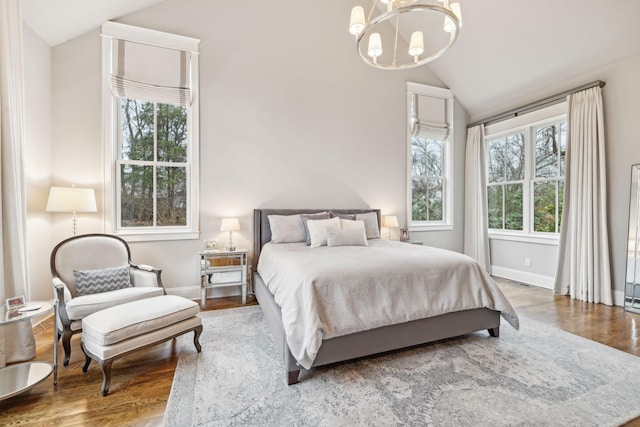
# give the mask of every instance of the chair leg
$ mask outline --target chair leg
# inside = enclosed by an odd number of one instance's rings
[[[114,359],[109,359],[107,360],[99,362],[100,367],[103,374],[102,393],[103,396],[107,396],[109,390],[111,378],[111,367]]]
[[[198,353],[202,352],[201,351],[201,345],[199,342],[199,338],[203,330],[203,328],[201,324],[194,329],[194,344],[196,348]]]
[[[73,335],[71,330],[70,329],[65,327],[62,333],[62,343],[64,351],[64,355],[63,364],[64,366],[68,366],[70,358],[71,348],[70,340],[71,340],[72,335]]]

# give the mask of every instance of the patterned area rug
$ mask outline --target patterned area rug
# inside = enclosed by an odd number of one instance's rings
[[[490,338],[486,331],[375,357],[302,371],[300,384],[287,387],[283,364],[278,356],[259,306],[203,312],[202,354],[194,351],[191,334],[178,339],[182,350],[165,414],[165,426],[379,426],[402,425],[453,426],[548,426],[617,426],[640,415],[640,398],[637,381],[640,377],[640,358],[619,351],[525,318],[521,318],[521,331],[516,331],[503,323],[500,338]]]

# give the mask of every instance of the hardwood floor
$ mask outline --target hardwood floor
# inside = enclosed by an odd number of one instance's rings
[[[83,374],[81,369],[84,359],[80,346],[80,335],[75,335],[72,340],[72,352],[69,366],[59,368],[58,385],[54,388],[51,377],[28,392],[0,402],[0,426],[68,426],[72,425],[111,426],[161,426],[164,411],[169,394],[177,361],[179,356],[172,341],[157,345],[117,360],[113,365],[111,386],[108,397],[102,397],[100,390],[102,376],[98,364],[92,363],[88,372]],[[567,331],[635,355],[640,356],[639,330],[640,326],[640,315],[625,312],[620,308],[579,302],[566,297],[554,296],[549,290],[517,284],[501,279],[496,279],[500,287],[515,308],[519,315],[546,323]],[[37,347],[36,360],[51,361],[53,352],[52,342],[53,326],[52,318],[35,327]],[[208,300],[204,310],[226,309],[240,305],[240,296]],[[639,419],[626,424],[630,426],[640,426]],[[247,304],[256,304],[254,297],[248,297]]]

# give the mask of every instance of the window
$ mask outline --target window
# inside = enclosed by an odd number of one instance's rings
[[[449,90],[412,83],[407,83],[408,104],[408,164],[407,183],[408,193],[407,202],[408,222],[410,230],[443,230],[452,229],[453,225],[452,188],[453,190],[451,146],[453,123],[453,96]]]
[[[120,106],[121,140],[118,163],[119,193],[119,228],[187,226],[187,212],[188,140],[187,109],[183,107],[123,98],[119,98]]]
[[[488,134],[486,138],[487,160],[487,191],[488,225],[491,232],[503,232],[522,235],[555,236],[559,233],[562,212],[567,134],[566,118],[563,114],[549,119],[528,123],[522,117],[517,120],[521,123],[518,127]],[[551,109],[546,115],[560,111],[557,107]],[[537,116],[545,116],[544,111]]]
[[[107,172],[105,193],[107,220],[113,233],[126,236],[130,240],[146,240],[198,238],[198,154],[199,136],[198,132],[197,53],[199,40],[108,22],[103,25],[103,91],[105,118],[105,168]]]

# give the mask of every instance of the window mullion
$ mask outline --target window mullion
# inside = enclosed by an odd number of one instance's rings
[[[157,115],[158,104],[154,102],[153,115],[154,128],[153,149],[153,189],[152,200],[153,212],[152,216],[153,220],[153,227],[157,227],[157,165],[158,158],[157,157],[158,149],[157,136],[158,132]]]

